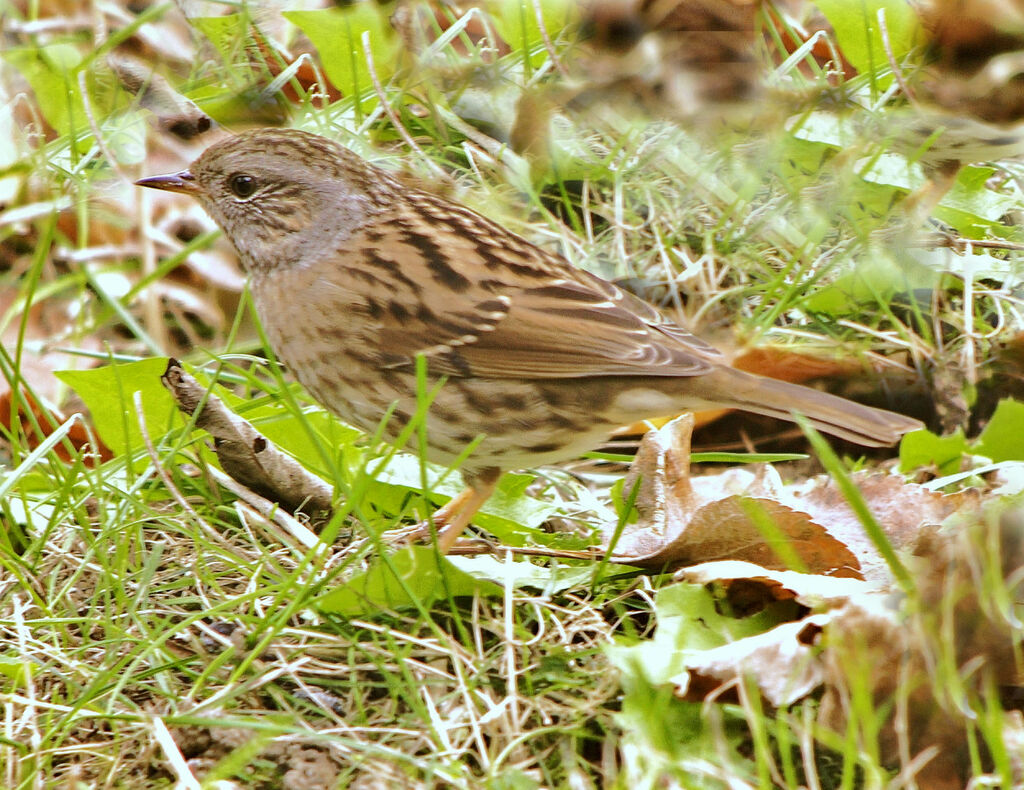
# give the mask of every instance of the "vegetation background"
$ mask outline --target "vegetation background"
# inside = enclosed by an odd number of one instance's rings
[[[656,787],[1019,787],[1024,782],[1019,603],[1024,406],[1013,399],[1022,382],[1020,109],[1024,23],[1015,7],[980,2],[665,0],[580,4],[562,0],[379,3],[10,0],[0,7],[0,694],[0,785],[11,788]],[[218,135],[260,125],[292,125],[330,136],[415,183],[462,202],[578,265],[624,284],[730,352],[737,365],[797,380],[822,379],[839,393],[922,417],[930,427],[873,456],[758,418],[697,414],[701,472],[757,460],[760,464],[703,481],[639,460],[633,473],[673,491],[683,515],[656,523],[623,481],[638,430],[586,463],[508,476],[477,523],[499,542],[495,553],[440,558],[429,546],[386,550],[375,536],[423,517],[458,489],[456,474],[424,463],[414,433],[398,452],[332,419],[267,358],[232,250],[194,204],[132,187],[136,177],[181,169]],[[224,474],[206,433],[179,412],[162,382],[168,356],[336,492],[332,512],[319,518],[275,507]],[[660,434],[686,469],[687,429]]]

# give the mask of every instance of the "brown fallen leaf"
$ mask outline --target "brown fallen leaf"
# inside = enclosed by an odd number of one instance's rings
[[[0,430],[8,434],[18,434],[23,438],[26,449],[35,449],[70,417],[54,408],[41,404],[22,388],[17,397],[12,389],[0,392]],[[66,440],[71,446],[71,450],[63,443],[57,444],[52,451],[57,457],[66,462],[77,456],[88,466],[97,466],[113,457],[113,453],[102,441],[96,432],[86,425],[87,415],[82,415],[82,419],[77,420],[67,429]]]
[[[891,582],[890,570],[835,481],[825,474],[794,485],[784,485],[769,465],[761,465],[756,473],[737,468],[722,474],[690,477],[689,464],[691,416],[685,415],[645,435],[624,486],[625,493],[639,483],[635,504],[639,517],[635,523],[627,524],[614,547],[616,560],[651,567],[676,566],[723,559],[748,561],[773,569],[786,569],[786,549],[775,546],[759,525],[770,521],[807,572]],[[976,509],[981,495],[973,491],[944,495],[891,474],[860,472],[851,477],[888,540],[897,551],[909,549],[952,514]]]
[[[883,473],[857,472],[852,478],[893,547],[898,551],[909,549],[952,514],[976,507],[981,499],[978,492],[969,490],[948,495],[933,491],[920,485],[905,482],[898,476]],[[860,521],[834,480],[827,476],[818,476],[795,486],[785,487],[778,492],[779,500],[787,506],[805,512],[817,523],[825,525],[831,535],[842,542],[856,557],[866,579],[880,581],[890,581],[889,569],[878,551],[868,538]]]
[[[902,783],[912,780],[921,788],[961,788],[977,776],[978,762],[988,771],[990,762],[977,724],[992,712],[993,692],[1002,689],[1007,699],[1017,699],[1024,682],[1024,625],[1017,616],[1024,585],[1024,511],[1004,503],[981,514],[969,503],[947,529],[921,533],[909,564],[917,593],[902,597],[883,586],[850,580],[765,571],[740,563],[710,563],[678,572],[679,580],[724,586],[739,582],[762,582],[771,597],[782,599],[791,594],[817,612],[754,637],[686,656],[687,672],[675,678],[677,694],[691,700],[728,699],[741,677],[753,682],[770,705],[789,705],[821,687],[817,722],[843,737],[854,737],[879,754],[884,765],[900,771]],[[1021,743],[1020,714],[1008,711],[1003,717],[1003,747],[1013,750]],[[1024,783],[1024,761],[1018,748],[1010,752],[1013,787]],[[877,712],[865,718],[864,709]]]
[[[806,514],[787,506],[768,496],[696,491],[689,477],[690,434],[693,424],[693,415],[683,415],[659,430],[651,431],[645,436],[624,486],[626,493],[639,484],[635,505],[640,517],[635,524],[627,524],[614,548],[616,560],[648,567],[676,566],[717,559],[739,559],[778,569],[788,567],[782,558],[788,556],[773,545],[774,536],[767,536],[761,524],[768,519],[808,572],[859,577],[857,559],[849,550]],[[609,527],[608,539],[615,530]]]
[[[754,563],[766,568],[788,568],[785,556],[773,549],[773,542],[759,528],[756,513],[772,522],[807,569],[815,573],[825,573],[860,578],[856,557],[840,542],[831,537],[825,528],[813,522],[808,516],[771,500],[751,497],[732,496],[725,499],[708,502],[699,507],[685,522],[681,520],[673,524],[673,515],[666,520],[666,530],[658,529],[653,535],[646,530],[638,530],[629,542],[622,541],[619,553],[638,552],[630,555],[630,562],[646,567],[683,564],[729,558]]]
[[[82,349],[97,351],[102,347],[97,337],[74,338],[73,306],[68,301],[52,298],[34,302],[26,307],[27,315],[14,313],[14,318],[0,334],[0,341],[17,363],[14,380],[0,374],[0,432],[19,432],[27,448],[34,449],[77,411],[72,407],[63,410],[61,400],[66,390],[53,374],[57,370],[88,368],[98,363],[94,359],[60,350],[64,342]],[[112,457],[110,451],[86,425],[87,415],[70,426],[66,437],[76,452],[80,452],[86,463],[97,464]],[[13,289],[0,294],[0,315],[17,308],[17,291]],[[58,457],[67,462],[72,454],[65,445],[57,445],[54,450]]]
[[[154,114],[163,129],[186,141],[211,129],[212,121],[194,102],[177,92],[164,77],[154,71],[152,66],[122,51],[108,54],[107,63],[125,89],[137,97],[140,105]]]

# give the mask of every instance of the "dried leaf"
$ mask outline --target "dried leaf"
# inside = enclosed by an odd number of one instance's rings
[[[123,52],[109,54],[106,61],[122,85],[128,92],[138,97],[139,104],[157,117],[162,128],[183,139],[191,139],[209,130],[213,121],[189,99],[174,90],[164,77],[155,72],[151,66]]]
[[[687,671],[676,679],[678,696],[691,701],[701,701],[714,691],[718,697],[720,686],[739,682],[746,678],[753,678],[764,698],[774,706],[788,705],[801,699],[821,685],[824,674],[823,666],[815,659],[814,641],[829,619],[828,615],[815,615],[793,623],[785,623],[764,633],[692,655],[686,660]]]
[[[900,477],[882,473],[860,472],[852,478],[895,550],[909,549],[918,541],[923,533],[933,528],[955,512],[974,506],[978,500],[976,492],[969,491],[945,495],[916,484],[906,483]],[[866,579],[888,581],[889,574],[887,566],[867,536],[859,519],[847,502],[834,480],[826,476],[819,476],[779,493],[781,501],[790,507],[804,511],[817,523],[822,524],[856,556]]]
[[[849,732],[852,695],[871,694],[875,709],[892,711],[877,734],[883,761],[896,766],[906,757],[927,759],[915,777],[919,787],[963,787],[972,767],[967,734],[992,687],[1021,684],[1020,656],[1022,629],[1013,604],[1021,598],[1021,569],[1024,565],[1024,517],[1018,508],[971,517],[951,530],[924,535],[916,546],[918,599],[907,611],[896,611],[873,597],[852,598],[833,618],[822,634],[825,691],[820,708],[820,722],[838,732]],[[857,689],[851,688],[851,678],[856,678]]]
[[[641,565],[658,567],[718,559],[740,559],[779,569],[787,567],[771,533],[766,534],[763,524],[767,519],[808,571],[856,576],[858,567],[856,557],[822,527],[803,513],[767,497],[695,491],[689,477],[689,441],[693,423],[692,415],[683,415],[659,430],[649,432],[645,437],[625,483],[625,491],[639,484],[635,505],[640,517],[636,523],[627,525],[615,547],[615,559]]]
[[[851,598],[871,593],[879,589],[877,584],[856,579],[803,573],[792,571],[772,571],[755,564],[739,561],[714,561],[680,569],[674,576],[675,580],[704,585],[714,583],[728,592],[732,586],[742,583],[746,591],[753,585],[762,587],[764,602],[794,599],[803,605],[817,610],[841,606]]]

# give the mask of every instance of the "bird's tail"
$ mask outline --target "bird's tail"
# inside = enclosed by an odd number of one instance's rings
[[[867,406],[804,386],[740,371],[732,368],[721,368],[705,376],[705,382],[713,390],[702,394],[710,400],[728,407],[792,421],[794,412],[806,417],[817,430],[866,446],[887,446],[897,442],[903,434],[924,427],[920,421],[894,412]]]

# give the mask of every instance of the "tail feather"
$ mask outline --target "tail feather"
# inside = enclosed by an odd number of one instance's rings
[[[904,434],[924,427],[920,421],[894,412],[867,406],[804,386],[743,372],[729,368],[723,368],[712,399],[727,407],[792,421],[794,413],[802,415],[818,430],[869,447],[893,445]]]

